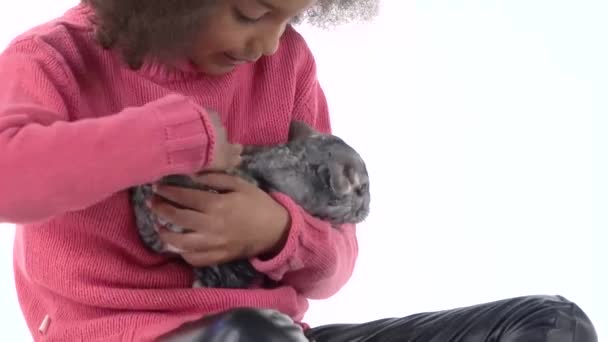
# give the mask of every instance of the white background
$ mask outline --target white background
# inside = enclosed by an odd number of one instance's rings
[[[601,339],[608,335],[608,305],[606,267],[608,252],[602,250],[606,242],[608,223],[608,99],[608,1],[513,0],[507,1],[476,0],[384,0],[383,12],[373,25],[349,26],[330,32],[301,28],[317,57],[319,71],[332,111],[334,130],[362,152],[368,163],[372,181],[372,215],[359,229],[360,258],[353,278],[341,292],[327,301],[313,302],[306,320],[314,325],[342,321],[357,322],[466,305],[513,296],[531,294],[561,294],[580,304],[595,322]],[[12,274],[12,226],[0,226],[0,329],[3,341],[30,341],[15,296]],[[76,0],[0,2],[0,46],[5,46],[13,36],[35,24],[59,15]]]

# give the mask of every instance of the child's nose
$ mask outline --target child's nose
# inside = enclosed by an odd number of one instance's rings
[[[280,39],[285,29],[284,25],[270,27],[261,33],[258,37],[258,43],[262,54],[266,56],[270,56],[274,54],[278,50]]]

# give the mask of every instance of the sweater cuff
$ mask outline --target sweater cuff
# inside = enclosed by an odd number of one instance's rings
[[[170,95],[155,102],[155,109],[156,115],[160,122],[165,142],[167,173],[172,174],[188,174],[198,172],[210,164],[214,157],[213,153],[216,140],[216,133],[210,121],[206,110],[186,97],[178,95]]]
[[[291,198],[284,194],[276,192],[271,192],[270,196],[280,204],[284,206],[290,216],[291,223],[289,229],[287,240],[281,251],[272,258],[263,260],[258,258],[252,258],[250,261],[253,267],[258,271],[265,274],[273,280],[278,281],[282,278],[284,274],[292,270],[304,267],[298,263],[296,258],[297,250],[300,246],[301,235],[303,226],[306,224],[299,207]]]

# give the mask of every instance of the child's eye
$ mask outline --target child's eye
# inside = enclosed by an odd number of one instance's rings
[[[234,10],[234,14],[237,19],[238,20],[245,23],[254,23],[260,20],[262,18],[252,18],[244,14],[239,10],[235,8]]]

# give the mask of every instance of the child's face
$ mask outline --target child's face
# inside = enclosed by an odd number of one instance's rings
[[[239,64],[253,62],[263,56],[268,56],[274,54],[278,47],[280,38],[284,31],[287,24],[296,16],[314,4],[317,0],[225,0],[218,1],[208,18],[193,49],[191,58],[198,69],[208,74],[217,75],[228,73]]]

